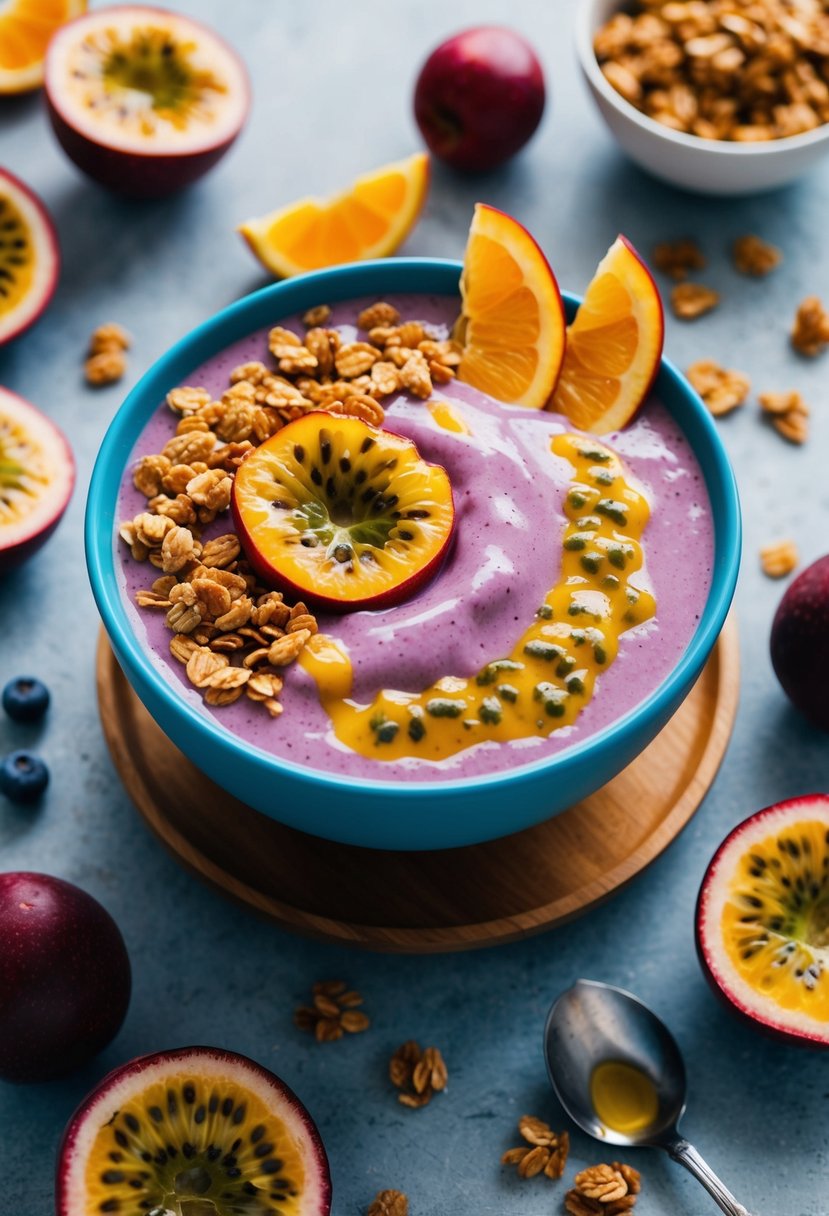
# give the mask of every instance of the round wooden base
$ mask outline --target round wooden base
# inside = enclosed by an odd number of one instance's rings
[[[572,809],[528,830],[487,844],[429,853],[375,851],[329,842],[285,827],[231,797],[202,774],[175,747],[148,714],[123,675],[103,633],[99,645],[97,671],[99,705],[105,736],[117,770],[142,817],[177,859],[206,881],[289,929],[330,940],[381,950],[415,953],[470,949],[510,941],[564,922],[607,898],[651,863],[687,824],[713,781],[730,736],[738,702],[739,664],[736,628],[730,620],[698,682],[677,713],[647,749],[609,784]]]

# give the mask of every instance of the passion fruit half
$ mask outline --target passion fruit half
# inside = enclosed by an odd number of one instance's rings
[[[123,1216],[172,1216],[172,1212],[217,1216],[329,1216],[331,1197],[330,1174],[325,1150],[314,1122],[295,1094],[275,1075],[243,1055],[208,1047],[191,1047],[138,1057],[110,1073],[82,1103],[64,1132],[58,1160],[56,1194],[57,1216],[99,1216],[103,1213],[119,1213]]]
[[[447,551],[454,525],[454,505],[447,471],[422,459],[412,440],[372,426],[355,417],[313,411],[284,427],[244,459],[235,477],[232,501],[233,518],[245,553],[258,575],[265,581],[317,607],[335,612],[387,607],[410,597],[438,568]]]
[[[696,940],[702,967],[715,993],[751,1022],[777,1037],[818,1047],[829,1047],[829,795],[817,794],[784,801],[760,811],[736,827],[719,848],[707,870],[701,887],[696,916]]]
[[[227,151],[243,127],[249,108],[249,88],[246,70],[236,53],[210,29],[186,16],[143,5],[122,5],[88,13],[61,28],[50,43],[45,66],[45,89],[52,124],[61,146],[79,168],[111,190],[137,197],[159,197],[187,186],[208,171]]]
[[[70,500],[75,480],[74,459],[66,437],[44,414],[22,398],[6,389],[0,387],[0,574],[6,573],[36,551],[56,528]]]
[[[16,337],[36,321],[49,303],[58,281],[60,261],[58,244],[54,226],[42,202],[24,183],[0,167],[0,346]]]

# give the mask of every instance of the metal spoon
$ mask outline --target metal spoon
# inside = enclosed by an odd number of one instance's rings
[[[610,1144],[625,1146],[649,1146],[663,1149],[701,1183],[728,1216],[750,1216],[689,1142],[679,1135],[678,1124],[686,1106],[686,1074],[679,1048],[667,1028],[642,1002],[628,992],[603,983],[581,980],[559,997],[550,1010],[545,1029],[544,1048],[549,1077],[559,1099],[569,1116],[587,1133]],[[639,1132],[625,1134],[608,1127],[597,1117],[591,1097],[591,1077],[596,1066],[607,1061],[626,1063],[640,1069],[654,1085],[658,1100],[658,1112],[652,1124]]]

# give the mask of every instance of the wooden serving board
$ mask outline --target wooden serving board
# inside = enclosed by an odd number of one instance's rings
[[[117,770],[143,819],[179,861],[210,884],[291,930],[345,944],[408,953],[462,950],[504,943],[561,924],[601,902],[636,876],[665,849],[692,817],[714,779],[730,737],[738,701],[739,656],[736,626],[729,620],[699,680],[675,716],[644,752],[609,784],[568,811],[530,829],[490,843],[437,852],[388,852],[333,843],[288,828],[242,804],[213,783],[179,752],[146,711],[120,669],[103,632],[98,647],[97,684],[103,730]]]

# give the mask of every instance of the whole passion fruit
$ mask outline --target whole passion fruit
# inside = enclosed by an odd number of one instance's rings
[[[95,1216],[112,1211],[128,1216],[175,1212],[223,1216],[329,1216],[331,1201],[330,1175],[326,1154],[316,1126],[298,1098],[278,1077],[244,1056],[211,1047],[191,1047],[139,1057],[110,1073],[79,1107],[66,1128],[59,1154],[56,1193],[57,1216]]]
[[[0,387],[0,576],[19,565],[42,545],[58,525],[69,503],[75,480],[75,463],[69,444],[62,432],[39,410],[19,396]]]
[[[752,1023],[779,1038],[818,1047],[829,1047],[829,795],[819,794],[786,800],[756,813],[735,828],[718,849],[704,876],[696,912],[696,940],[702,967],[715,993]]]
[[[113,919],[93,897],[74,885],[53,876],[26,872],[0,873],[0,1077],[17,1082],[49,1080],[72,1071],[108,1044],[120,1028],[128,1006],[131,987],[130,965],[123,939]]]
[[[819,729],[829,732],[829,554],[819,559],[800,573],[786,590],[779,605],[772,624],[770,647],[772,665],[782,687],[796,708]]]
[[[411,596],[437,570],[447,551],[455,523],[451,484],[444,468],[424,461],[411,440],[370,425],[357,418],[314,411],[288,424],[246,457],[234,478],[232,506],[234,520],[248,560],[262,579],[315,606],[332,612],[385,608]]]
[[[135,197],[160,197],[185,187],[207,172],[227,151],[245,123],[251,99],[246,71],[237,54],[211,30],[188,17],[144,5],[122,5],[91,12],[62,27],[50,43],[45,66],[45,87],[51,122],[62,148],[81,170],[112,190]]]

